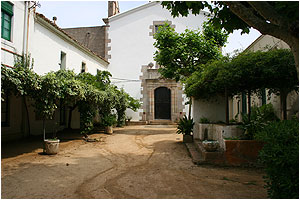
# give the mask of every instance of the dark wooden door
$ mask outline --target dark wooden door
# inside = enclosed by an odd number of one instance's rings
[[[155,104],[155,119],[171,119],[171,90],[165,87],[160,87],[156,89],[155,90],[154,94]]]

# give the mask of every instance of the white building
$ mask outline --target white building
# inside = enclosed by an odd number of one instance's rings
[[[60,69],[69,69],[73,70],[77,73],[84,72],[89,72],[96,75],[97,70],[108,70],[109,62],[74,39],[57,26],[54,21],[50,21],[41,14],[35,13],[35,3],[29,2],[13,2],[1,1],[2,22],[1,35],[1,67],[13,67],[15,56],[30,55],[34,63],[34,71],[39,74],[44,74],[50,71],[56,71]],[[26,103],[28,107],[29,115],[27,118],[24,99],[19,97],[11,96],[9,97],[4,97],[7,101],[1,102],[1,120],[2,124],[1,128],[3,140],[9,140],[24,137],[30,134],[35,135],[42,134],[42,121],[36,118],[32,104],[27,98]],[[61,107],[55,114],[54,119],[46,121],[46,130],[53,131],[53,129],[60,129],[65,128],[68,116],[67,108]],[[79,128],[79,113],[75,111],[72,118],[72,128]],[[31,126],[28,126],[28,118]]]
[[[107,58],[110,63],[108,67],[113,76],[112,80],[118,87],[122,87],[133,97],[140,100],[143,105],[141,109],[137,112],[127,111],[127,115],[132,116],[134,121],[151,121],[159,119],[163,119],[175,121],[187,112],[187,108],[184,106],[185,101],[181,85],[174,81],[161,79],[158,73],[158,67],[153,59],[155,50],[153,45],[155,41],[153,36],[158,27],[167,23],[171,25],[177,33],[184,32],[185,29],[200,29],[203,23],[206,19],[205,12],[201,12],[199,16],[191,15],[184,17],[173,18],[168,10],[162,7],[160,2],[151,2],[141,6],[122,13],[118,13],[118,2],[109,2],[109,13],[108,18],[103,19],[107,26],[97,27],[83,27],[64,29],[68,33],[95,51],[100,48],[105,49],[103,57]],[[102,44],[97,47],[91,45],[95,41],[99,44]],[[91,38],[88,42],[86,37]]]

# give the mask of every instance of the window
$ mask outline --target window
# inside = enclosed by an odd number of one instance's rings
[[[3,127],[8,126],[9,126],[9,101],[8,96],[4,96],[3,99],[4,97],[4,101],[1,102],[1,124]]]
[[[247,113],[247,98],[245,92],[242,92],[242,113],[245,114]]]
[[[265,105],[266,103],[266,91],[264,88],[262,91],[262,105]]]
[[[81,74],[82,73],[83,73],[87,71],[86,67],[86,63],[82,62]]]
[[[9,2],[5,1],[1,1],[1,37],[4,39],[11,41],[11,28],[12,24],[13,8],[13,4],[12,4]]]
[[[66,53],[65,53],[61,51],[60,62],[60,69],[66,69]]]

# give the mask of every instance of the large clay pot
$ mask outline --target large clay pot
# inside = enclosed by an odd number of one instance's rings
[[[44,142],[44,153],[48,154],[49,155],[57,154],[59,151],[59,144],[60,140],[58,139],[45,139]]]
[[[111,126],[107,126],[109,127],[105,127],[105,133],[110,134],[114,133],[113,132],[113,127]]]
[[[193,141],[193,135],[183,135],[183,142],[186,143],[192,143]]]

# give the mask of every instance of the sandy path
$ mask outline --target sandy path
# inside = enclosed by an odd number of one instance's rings
[[[53,156],[38,155],[41,149],[37,149],[33,152],[13,157],[2,159],[2,191],[2,198],[266,198],[266,192],[263,186],[262,174],[260,170],[236,168],[227,168],[208,166],[197,166],[192,163],[182,142],[182,136],[175,134],[175,128],[162,128],[158,126],[131,126],[129,127],[116,129],[114,135],[106,136],[105,142],[87,143],[81,140],[75,140],[62,144],[60,154]],[[99,137],[101,134],[94,134],[93,137]]]

